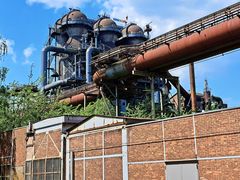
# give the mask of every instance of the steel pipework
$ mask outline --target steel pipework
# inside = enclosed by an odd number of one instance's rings
[[[47,66],[48,52],[53,52],[67,54],[74,54],[78,52],[77,50],[71,49],[67,49],[59,47],[51,46],[46,46],[42,51],[42,70],[43,80],[42,85],[43,87],[47,85],[47,68],[48,68]]]
[[[84,103],[84,99],[88,100],[86,101],[91,101],[95,99],[96,99],[96,98],[99,94],[99,89],[95,88],[94,89],[84,92],[86,93],[82,93],[75,95],[71,96],[71,97],[60,100],[60,102],[62,102],[73,105],[83,104]]]
[[[131,74],[131,72],[135,67],[137,70],[156,71],[156,70],[165,71],[186,64],[193,62],[234,49],[240,47],[240,17],[236,17],[232,19],[218,24],[214,26],[208,28],[200,32],[195,32],[188,36],[175,41],[165,45],[162,45],[155,49],[147,51],[142,55],[138,55],[128,61],[126,61],[116,64],[111,67],[106,69],[102,69],[96,72],[93,77],[94,82],[99,83],[103,79],[116,79],[120,77],[126,76]]]

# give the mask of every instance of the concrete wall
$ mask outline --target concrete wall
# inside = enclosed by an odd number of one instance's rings
[[[196,162],[198,165],[198,172],[200,180],[226,180],[224,179],[238,180],[240,176],[240,109],[232,109],[202,114],[197,114],[193,116],[182,117],[132,125],[122,126],[115,127],[115,130],[111,130],[112,127],[73,134],[69,136],[69,152],[73,154],[73,165],[72,169],[75,179],[109,179],[149,179],[166,179],[165,171],[166,167],[169,163],[179,163]],[[126,127],[127,146],[124,146],[124,136],[123,131]],[[124,160],[124,157],[127,157],[127,166]],[[123,152],[125,147],[126,152]]]

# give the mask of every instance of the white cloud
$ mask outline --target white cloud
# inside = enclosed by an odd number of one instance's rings
[[[28,47],[23,50],[23,55],[24,53],[25,58],[27,58],[27,59],[32,56],[33,53],[36,49],[32,46],[30,46]]]
[[[178,23],[176,19],[168,18],[162,18],[157,9],[153,4],[151,7],[148,6],[147,8],[152,8],[156,9],[156,13],[152,14],[147,13],[149,12],[141,11],[136,8],[139,2],[138,1],[134,0],[130,1],[126,0],[105,0],[103,4],[103,8],[102,12],[107,12],[112,18],[116,18],[125,19],[126,15],[128,18],[129,22],[133,22],[138,24],[139,25],[143,28],[148,23],[152,22],[152,25],[151,23],[153,29],[152,33],[152,37],[159,35],[164,32],[168,31],[176,27]],[[148,4],[147,3],[148,2],[141,2],[139,3],[143,3],[143,6]]]
[[[17,58],[16,53],[14,49],[15,43],[15,41],[10,39],[7,39],[5,40],[7,45],[7,50],[8,52],[7,53],[11,58],[14,63],[16,63],[17,60],[15,59]]]
[[[163,1],[149,0],[147,1],[143,0],[101,0],[102,4],[103,4],[103,8],[101,12],[107,12],[111,17],[120,18],[124,18],[128,16],[130,22],[135,22],[143,28],[147,23],[152,22],[152,37],[154,37],[168,31],[190,22],[194,20],[202,17],[212,12],[225,7],[234,3],[239,2],[238,0],[204,0],[200,1],[196,0],[167,1]]]
[[[31,64],[32,64],[32,61],[30,61],[30,57],[31,57],[34,51],[36,51],[36,50],[31,44],[30,46],[26,48],[23,50],[23,54],[25,58],[24,62],[22,64],[26,65]]]
[[[26,0],[27,4],[31,5],[35,3],[43,4],[50,8],[58,9],[61,8],[65,7],[68,8],[75,8],[80,6],[84,3],[90,1],[88,0]]]

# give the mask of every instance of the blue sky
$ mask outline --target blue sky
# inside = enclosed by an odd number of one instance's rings
[[[105,12],[112,17],[121,18],[129,17],[129,21],[137,23],[142,26],[152,21],[153,32],[152,37],[156,36],[215,11],[237,2],[239,0],[171,0],[173,1],[165,0],[94,0],[14,0],[1,1],[0,12],[0,35],[7,40],[9,47],[9,54],[0,62],[0,66],[6,66],[10,68],[6,83],[17,81],[21,83],[27,83],[32,63],[34,65],[33,70],[33,79],[37,79],[40,75],[41,67],[41,51],[47,39],[48,33],[48,27],[68,11],[68,8],[79,8],[90,18],[96,19],[98,15]],[[210,87],[214,95],[222,97],[225,102],[232,106],[240,106],[240,100],[239,92],[240,86],[239,80],[240,76],[240,51],[236,51],[229,54],[213,58],[196,64],[196,75],[197,91],[203,92],[204,80],[207,79]],[[189,91],[189,79],[187,66],[172,70],[173,75],[179,75],[182,83],[185,88]]]

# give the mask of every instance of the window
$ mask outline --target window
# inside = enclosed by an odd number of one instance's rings
[[[59,180],[60,178],[60,159],[54,158],[56,159],[47,159],[46,170],[46,180]]]
[[[44,159],[29,161],[26,162],[25,169],[25,179],[28,180],[60,180],[60,168],[61,170],[60,158],[50,158],[48,159]]]
[[[0,157],[0,179],[3,180],[10,180],[11,166],[11,158],[9,157]]]
[[[27,161],[25,167],[25,180],[31,180],[31,174],[32,166],[32,162],[31,161]]]
[[[44,180],[45,168],[45,159],[41,159],[43,160],[34,160],[33,163],[33,180]]]

